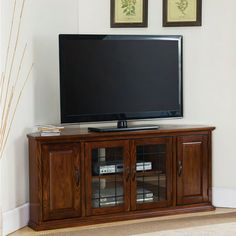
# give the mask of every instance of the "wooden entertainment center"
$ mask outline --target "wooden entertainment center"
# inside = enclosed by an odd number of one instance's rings
[[[36,230],[41,230],[84,225],[167,215],[203,211],[213,210],[211,177],[212,173],[211,148],[211,138],[214,127],[173,125],[161,126],[159,130],[97,133],[75,128],[67,128],[58,136],[42,136],[38,133],[28,135],[29,143],[30,214],[29,226]]]

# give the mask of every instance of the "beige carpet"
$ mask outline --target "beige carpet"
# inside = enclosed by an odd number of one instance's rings
[[[199,213],[183,214],[185,215],[168,216],[153,218],[120,222],[115,222],[111,223],[94,225],[71,228],[37,232],[27,227],[24,228],[10,235],[13,236],[181,236],[219,236],[236,236],[236,209],[218,209],[216,211]]]
[[[136,234],[132,236],[235,236],[236,234],[236,223],[224,223],[226,224],[208,225],[209,226],[194,227],[176,230],[169,230],[158,232],[149,233],[143,234]]]
[[[170,230],[158,231],[149,233],[141,234],[133,234],[130,236],[219,236],[236,236],[236,223],[223,223],[225,224],[220,224],[196,227],[187,228],[174,230]],[[128,234],[123,234],[123,232],[110,232],[109,234],[105,234],[104,230],[102,234],[98,234],[94,232],[90,232],[91,234],[80,232],[76,231],[78,232],[57,233],[51,234],[47,234],[47,236],[78,236],[89,235],[94,236],[101,235],[112,235],[110,236],[117,235],[130,235]]]

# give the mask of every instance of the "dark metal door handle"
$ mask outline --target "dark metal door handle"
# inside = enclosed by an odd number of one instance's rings
[[[178,161],[178,176],[180,177],[182,174],[183,167],[182,162],[183,161]]]
[[[75,178],[76,186],[78,187],[80,184],[80,172],[77,168],[77,170],[75,170]]]

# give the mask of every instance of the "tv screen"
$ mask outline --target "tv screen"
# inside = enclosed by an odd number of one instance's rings
[[[153,118],[182,117],[183,113],[182,94],[182,36],[164,36],[110,35],[59,35],[59,42],[60,66],[60,89],[61,111],[61,123],[67,123],[120,120],[141,119]]]

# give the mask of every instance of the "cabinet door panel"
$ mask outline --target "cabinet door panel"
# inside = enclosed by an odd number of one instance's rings
[[[152,139],[134,141],[133,149],[134,148],[132,157],[131,186],[131,198],[132,210],[146,209],[162,207],[166,207],[172,205],[172,149],[172,138],[150,138]]]
[[[128,141],[111,141],[109,142],[105,142],[87,143],[86,146],[86,196],[87,202],[86,209],[87,215],[96,215],[127,211],[129,207],[129,158]]]
[[[43,181],[43,220],[60,219],[81,216],[80,197],[80,169],[79,146],[76,144],[50,144],[48,145],[43,145],[42,150],[43,172],[44,170]]]
[[[202,135],[196,136],[184,136],[178,138],[178,147],[177,170],[177,204],[181,205],[182,204],[190,204],[204,202],[208,201],[207,185],[208,183],[208,167],[207,136]]]

